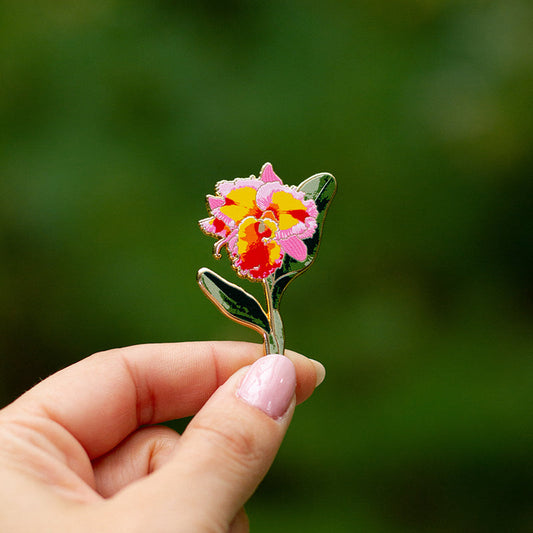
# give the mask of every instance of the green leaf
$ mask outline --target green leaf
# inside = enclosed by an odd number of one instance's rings
[[[328,209],[335,194],[337,186],[335,178],[331,174],[325,173],[321,173],[310,177],[299,185],[298,190],[304,192],[306,199],[313,199],[318,209],[317,224],[317,228],[313,236],[303,241],[306,244],[308,253],[306,258],[303,262],[298,261],[287,255],[285,257],[281,267],[274,274],[274,281],[272,294],[274,307],[279,308],[280,299],[287,285],[296,277],[308,269],[315,259],[319,246],[322,234],[324,220]]]
[[[254,297],[235,284],[229,282],[211,270],[206,268],[202,268],[198,271],[197,278],[200,287],[210,300],[228,317],[237,322],[253,329],[265,336],[270,333],[270,324],[267,316],[260,304]]]

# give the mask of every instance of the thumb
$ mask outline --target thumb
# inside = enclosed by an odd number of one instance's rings
[[[180,440],[180,444],[173,458],[162,468],[147,478],[144,483],[123,492],[123,497],[135,496],[131,492],[138,492],[135,499],[142,499],[144,508],[151,508],[151,530],[166,531],[165,527],[176,527],[176,521],[184,528],[178,531],[210,532],[227,531],[235,516],[254,491],[272,463],[288,427],[295,405],[296,374],[294,365],[287,356],[269,355],[259,359],[250,367],[238,371],[219,388],[192,420]],[[154,527],[154,518],[160,527]]]

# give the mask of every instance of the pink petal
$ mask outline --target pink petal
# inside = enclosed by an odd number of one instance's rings
[[[278,241],[279,244],[283,251],[298,261],[304,261],[307,256],[307,248],[303,241],[297,237],[293,236],[287,239]]]
[[[221,212],[219,208],[216,208],[212,210],[212,215],[225,223],[228,227],[233,228],[234,228],[235,224],[235,221],[231,218],[222,212]]]
[[[303,238],[302,235],[306,230],[306,226],[303,222],[299,222],[293,226],[289,228],[284,230],[280,230],[276,233],[277,237],[284,240],[288,239],[293,236],[295,236],[300,239]]]
[[[314,218],[315,220],[318,215],[318,211],[315,203],[314,200],[310,199],[311,200],[304,200],[303,202],[306,207],[308,215],[309,216]]]
[[[318,214],[314,200],[305,200],[305,195],[303,191],[299,191],[293,186],[286,185],[281,182],[269,182],[271,183],[266,183],[258,190],[256,200],[257,205],[263,210],[266,210],[272,201],[272,195],[276,192],[282,191],[286,192],[298,200],[302,201],[308,212],[308,215],[316,218]]]
[[[208,195],[207,198],[209,206],[211,210],[217,208],[222,207],[220,206],[224,205],[225,199],[221,197],[217,196]]]
[[[277,175],[274,171],[271,163],[265,163],[261,169],[260,178],[264,183],[275,182],[282,183],[282,181]]]
[[[250,178],[238,178],[234,180],[230,181],[224,180],[217,182],[215,189],[218,194],[222,196],[226,196],[233,190],[244,187],[250,187],[255,189],[259,189],[263,184],[263,182],[253,176],[248,177]]]
[[[238,228],[232,232],[228,239],[227,246],[227,248],[231,256],[236,257],[234,256],[238,256]]]
[[[268,209],[272,201],[272,196],[275,192],[280,191],[287,189],[287,187],[280,183],[276,182],[271,182],[265,184],[258,190],[256,198],[256,203],[259,208],[264,211]]]
[[[317,227],[317,223],[315,219],[311,217],[307,217],[305,221],[305,228],[300,230],[297,236],[301,239],[306,239],[312,237]]]
[[[209,217],[211,218],[206,218],[199,221],[199,224],[202,230],[206,233],[216,235],[217,232],[213,223],[214,217]]]
[[[232,244],[232,242],[235,238],[237,234],[238,229],[234,230],[226,236],[215,243],[214,250],[214,254],[217,259],[220,255],[220,252],[221,248],[225,245],[227,245],[228,249]]]

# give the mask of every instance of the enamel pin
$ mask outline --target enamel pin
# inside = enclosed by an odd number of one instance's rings
[[[336,190],[336,180],[330,173],[322,173],[311,176],[298,186],[286,186],[274,171],[270,162],[262,167],[259,177],[238,178],[231,181],[219,181],[215,187],[216,195],[207,195],[207,205],[210,216],[198,222],[205,233],[218,239],[214,247],[214,256],[219,259],[221,248],[226,248],[233,267],[241,277],[263,283],[267,303],[266,312],[256,298],[237,285],[229,282],[208,268],[201,268],[198,273],[198,283],[205,294],[229,318],[259,332],[264,338],[265,354],[284,354],[284,337],[283,324],[280,313],[280,300],[288,284],[309,267],[315,258],[319,247],[325,215]]]

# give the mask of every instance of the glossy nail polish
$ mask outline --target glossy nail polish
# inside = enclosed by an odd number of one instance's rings
[[[259,409],[273,418],[278,418],[286,412],[291,402],[296,386],[296,375],[294,366],[290,359],[284,356],[276,354],[270,354],[259,359],[251,366],[237,391],[237,395],[250,405]]]

